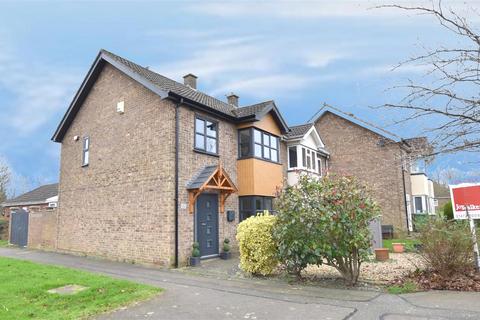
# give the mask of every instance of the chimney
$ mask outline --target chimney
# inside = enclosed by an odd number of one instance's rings
[[[238,107],[238,103],[239,97],[233,93],[231,93],[231,94],[227,96],[228,103],[233,106]]]
[[[183,77],[185,85],[190,87],[191,88],[196,90],[197,88],[197,76],[194,75],[190,73]]]

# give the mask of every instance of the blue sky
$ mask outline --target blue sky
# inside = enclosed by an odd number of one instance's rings
[[[100,48],[104,48],[179,81],[183,75],[191,72],[197,75],[199,89],[223,100],[230,91],[238,94],[242,105],[274,98],[290,125],[307,121],[325,102],[373,122],[406,138],[422,134],[422,130],[428,127],[427,121],[395,126],[391,123],[402,115],[397,112],[369,108],[388,102],[399,102],[401,92],[386,90],[411,78],[420,78],[426,70],[420,66],[412,66],[392,72],[391,68],[400,61],[423,51],[422,47],[455,44],[457,40],[431,18],[395,10],[369,9],[380,3],[371,1],[352,2],[346,1],[201,1],[73,2],[47,1],[35,2],[14,1],[0,3],[0,157],[10,165],[14,173],[15,189],[17,193],[36,184],[58,180],[60,146],[49,140]],[[470,160],[478,155],[452,155],[437,158],[429,170],[453,169],[480,177]],[[450,2],[449,6],[462,11],[464,2]]]

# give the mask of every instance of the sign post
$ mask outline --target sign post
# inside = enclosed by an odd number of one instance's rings
[[[469,221],[470,229],[474,246],[474,255],[476,271],[479,272],[480,268],[480,257],[476,232],[475,219],[480,219],[480,184],[462,184],[458,185],[450,185],[450,191],[453,211],[455,219],[468,219]]]
[[[472,235],[472,239],[474,247],[474,252],[475,268],[478,273],[480,269],[480,258],[478,244],[476,232],[476,229],[474,220],[469,213],[467,207],[466,212],[469,221],[470,229]]]

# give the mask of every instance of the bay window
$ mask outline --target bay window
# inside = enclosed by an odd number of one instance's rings
[[[255,128],[249,128],[245,129],[239,130],[239,158],[248,158],[253,157],[267,160],[275,162],[279,162],[279,141],[278,137],[266,132],[260,130]]]
[[[326,160],[325,156],[313,149],[301,145],[288,146],[288,168],[294,170],[303,170],[315,173],[322,175],[326,169]]]
[[[289,168],[296,168],[297,166],[297,147],[295,146],[288,148],[289,164]]]

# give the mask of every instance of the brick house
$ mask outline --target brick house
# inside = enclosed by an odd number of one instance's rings
[[[43,185],[21,195],[11,199],[7,200],[1,204],[2,210],[3,215],[8,218],[12,212],[21,209],[25,210],[29,212],[33,212],[42,210],[53,209],[57,207],[58,199],[58,183]]]
[[[61,159],[59,189],[59,203],[55,228],[54,250],[167,266],[186,265],[193,242],[199,242],[202,257],[218,256],[224,238],[230,239],[235,249],[236,224],[257,212],[272,209],[276,192],[286,183],[294,185],[302,172],[320,177],[328,171],[357,175],[372,188],[383,212],[382,223],[394,225],[398,230],[408,230],[407,195],[411,194],[409,173],[402,161],[410,151],[407,141],[390,136],[386,132],[351,119],[341,112],[325,111],[312,123],[289,127],[272,100],[246,106],[239,106],[239,97],[231,93],[224,102],[197,90],[197,77],[189,73],[181,84],[105,50],[101,49],[51,140],[61,144]]]
[[[185,265],[190,254],[193,241],[199,242],[202,257],[217,256],[224,238],[229,238],[235,246],[236,227],[240,220],[254,214],[256,210],[271,209],[272,201],[286,174],[286,146],[282,137],[289,129],[272,100],[240,108],[237,95],[229,95],[227,103],[197,91],[197,78],[191,74],[185,76],[183,84],[164,77],[146,68],[106,51],[101,50],[51,140],[61,143],[61,157],[57,235],[56,250],[98,256],[125,261],[135,261],[167,266]]]
[[[412,230],[412,216],[410,168],[409,163],[413,151],[408,141],[360,119],[350,114],[345,113],[335,107],[325,106],[314,121],[315,125],[330,153],[329,166],[329,171],[335,173],[353,175],[357,177],[368,186],[381,209],[381,225],[393,225],[396,231],[403,231]]]

